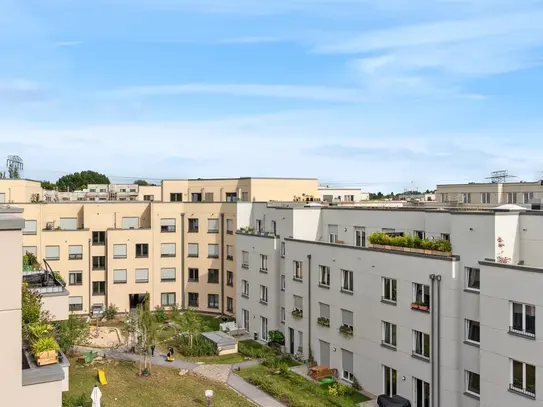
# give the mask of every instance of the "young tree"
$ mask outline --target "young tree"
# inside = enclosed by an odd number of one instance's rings
[[[68,355],[72,353],[73,349],[76,345],[86,345],[90,336],[89,324],[84,319],[77,315],[71,314],[67,320],[60,321],[55,323],[55,335],[57,342],[62,350]]]
[[[136,312],[128,315],[125,321],[125,326],[128,332],[136,341],[135,349],[140,356],[140,375],[147,375],[151,373],[151,366],[152,362],[150,356],[150,347],[155,342],[156,338],[157,327],[154,323],[154,319],[152,314],[148,308],[138,304]]]
[[[86,188],[88,184],[111,184],[109,179],[106,175],[90,170],[78,172],[71,174],[66,175],[58,179],[57,184],[59,191],[69,191],[80,190]]]
[[[190,346],[192,349],[194,337],[198,337],[202,331],[203,327],[203,321],[201,317],[194,311],[190,309],[181,314],[177,321],[175,321],[178,328],[181,334],[189,336]]]

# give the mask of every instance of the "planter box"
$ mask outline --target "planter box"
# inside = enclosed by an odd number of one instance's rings
[[[394,251],[407,252],[423,254],[430,255],[446,257],[451,257],[453,252],[445,252],[415,248],[395,246],[383,245],[371,244],[370,247],[372,248],[388,250]]]
[[[35,357],[37,365],[40,366],[54,364],[58,363],[58,352],[56,351],[48,351],[44,352],[36,353]]]
[[[414,309],[419,309],[419,305],[414,303],[412,305],[411,303],[411,308]]]

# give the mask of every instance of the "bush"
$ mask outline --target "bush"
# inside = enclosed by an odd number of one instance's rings
[[[118,313],[119,312],[119,308],[115,305],[113,304],[111,304],[105,309],[104,314],[104,318],[109,321],[114,319]]]
[[[190,335],[180,335],[174,340],[175,346],[180,353],[184,356],[190,357],[217,356],[217,351],[214,343],[207,339],[201,336],[194,336],[191,341]]]
[[[62,276],[59,272],[54,272],[53,274],[55,279],[60,282],[63,286],[66,286],[66,283]]]
[[[255,359],[264,359],[268,357],[274,357],[278,353],[271,348],[263,346],[253,341],[240,341],[238,344],[238,352],[244,356]]]
[[[32,351],[34,355],[38,354],[42,352],[52,351],[56,351],[60,350],[59,346],[55,340],[52,336],[46,336],[38,339],[32,343]]]
[[[386,245],[398,247],[405,247],[446,252],[452,252],[451,242],[447,240],[433,239],[421,239],[413,236],[405,232],[402,236],[391,236],[382,232],[375,232],[370,234],[369,238],[370,244],[381,245]]]
[[[274,342],[284,345],[285,341],[285,337],[283,333],[281,331],[275,330],[273,330],[268,332],[270,342]]]
[[[154,314],[157,322],[162,323],[166,321],[166,311],[164,307],[162,306],[156,306],[155,308],[155,312]]]
[[[60,321],[55,323],[55,336],[58,343],[63,352],[70,354],[75,345],[85,345],[88,341],[90,335],[89,324],[82,318],[72,313],[67,320]]]

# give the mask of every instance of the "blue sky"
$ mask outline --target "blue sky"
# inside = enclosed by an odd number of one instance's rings
[[[0,153],[19,155],[25,160],[25,175],[30,178],[55,179],[63,173],[90,168],[112,175],[112,180],[122,181],[124,177],[162,178],[248,176],[317,177],[327,183],[354,184],[371,191],[433,188],[436,183],[482,181],[491,170],[507,169],[522,180],[534,180],[542,174],[543,36],[543,0],[33,0],[0,0]]]

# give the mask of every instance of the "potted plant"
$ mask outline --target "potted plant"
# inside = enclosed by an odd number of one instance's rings
[[[55,340],[52,336],[43,336],[32,343],[31,349],[34,356],[36,360],[38,366],[53,364],[58,363],[58,356],[59,346]]]
[[[340,334],[346,338],[351,338],[353,335],[353,329],[351,326],[343,324],[343,325],[340,326],[339,330]]]
[[[330,327],[330,322],[329,318],[321,317],[320,316],[317,320],[318,325],[325,327]]]
[[[418,305],[418,309],[424,311],[428,311],[429,309],[428,304],[424,302],[419,302]]]
[[[303,311],[299,309],[294,309],[292,312],[292,317],[297,320],[298,320],[303,318]]]
[[[414,309],[419,309],[419,304],[416,302],[415,302],[411,304],[411,308]]]

